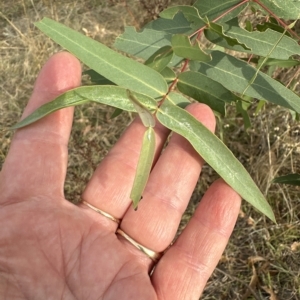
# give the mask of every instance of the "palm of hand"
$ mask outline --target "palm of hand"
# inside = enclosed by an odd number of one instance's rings
[[[5,291],[6,299],[22,298],[29,299],[117,299],[122,295],[122,299],[132,299],[133,294],[138,299],[155,299],[155,293],[149,278],[147,264],[136,260],[112,231],[112,227],[109,220],[103,220],[99,221],[96,214],[80,209],[65,201],[57,206],[57,199],[48,199],[44,196],[2,208],[1,215],[2,230],[0,240],[6,244],[0,248],[2,264],[2,271],[11,273],[14,277],[6,279],[10,282],[9,288]]]
[[[0,174],[0,299],[198,299],[208,279],[225,247],[234,225],[239,211],[240,197],[221,180],[214,183],[205,194],[194,215],[184,231],[172,246],[168,248],[175,235],[179,223],[199,176],[203,161],[186,141],[181,136],[173,135],[167,148],[160,156],[161,150],[169,132],[159,124],[155,126],[157,143],[156,160],[137,213],[132,209],[129,197],[144,128],[137,119],[133,122],[94,173],[82,196],[84,200],[122,220],[120,227],[137,242],[157,252],[166,251],[150,276],[150,272],[154,265],[150,258],[116,234],[117,224],[83,205],[76,206],[64,199],[63,188],[67,165],[67,145],[72,123],[73,108],[68,108],[50,115],[34,124],[16,132],[10,150]],[[49,101],[64,91],[80,84],[80,63],[68,53],[61,53],[52,57],[43,68],[37,80],[34,91],[24,114],[27,115],[43,103]],[[198,104],[189,106],[190,111],[213,131],[214,125],[213,113],[206,106]]]

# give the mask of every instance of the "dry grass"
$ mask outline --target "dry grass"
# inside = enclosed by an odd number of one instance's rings
[[[268,104],[259,115],[251,117],[253,127],[247,132],[244,131],[241,119],[232,113],[218,124],[219,130],[223,132],[225,142],[245,166],[268,198],[277,218],[276,225],[265,219],[249,205],[244,202],[235,230],[218,266],[207,286],[201,299],[300,299],[300,214],[299,187],[273,185],[269,182],[275,176],[299,171],[300,131],[298,123],[292,120],[291,115],[285,110]],[[112,45],[113,40],[123,29],[124,25],[137,25],[147,21],[156,13],[159,1],[138,1],[134,0],[122,1],[99,1],[93,0],[81,1],[15,0],[13,5],[8,1],[0,0],[0,128],[8,127],[17,121],[30,95],[33,83],[41,67],[49,56],[60,49],[34,27],[32,23],[46,16],[51,17],[108,45]],[[96,166],[114,143],[131,120],[130,114],[125,113],[116,119],[110,120],[111,110],[100,106],[87,105],[76,108],[73,129],[70,144],[70,156],[68,173],[65,190],[67,198],[76,202],[87,181]],[[186,214],[183,219],[181,229],[185,225],[196,206],[200,197],[208,186],[218,176],[206,165]],[[0,168],[7,153],[12,133],[8,131],[0,131]],[[292,69],[278,74],[287,84],[297,70]],[[297,90],[299,75],[292,82]],[[187,4],[192,1],[175,1]],[[140,3],[147,2],[147,9]]]

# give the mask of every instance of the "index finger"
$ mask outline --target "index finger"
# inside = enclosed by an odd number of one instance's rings
[[[20,197],[24,199],[29,196],[38,191],[39,194],[53,194],[58,193],[63,197],[63,188],[67,165],[67,157],[68,155],[67,146],[71,129],[73,116],[73,108],[66,108],[53,113],[42,119],[24,128],[18,129],[15,134],[11,143],[10,149],[0,174],[1,179],[0,184],[0,190],[4,199],[8,197],[16,199]],[[46,63],[42,69],[36,81],[33,93],[23,114],[23,118],[28,115],[41,105],[52,100],[67,90],[79,86],[81,79],[81,67],[79,61],[72,55],[66,52],[61,52],[51,57]]]

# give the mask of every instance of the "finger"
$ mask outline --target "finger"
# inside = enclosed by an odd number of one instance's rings
[[[127,211],[120,226],[122,230],[139,243],[152,250],[158,252],[165,250],[172,241],[178,228],[180,221],[189,201],[198,180],[201,170],[203,164],[203,160],[186,139],[180,135],[174,134],[171,139],[169,144],[159,159],[152,171],[146,188],[143,194],[143,198],[136,212],[131,208]],[[199,121],[213,131],[215,126],[215,118],[211,109],[207,106],[203,104],[193,104],[187,108]]]
[[[158,295],[158,299],[199,299],[208,279],[215,268],[227,244],[235,224],[239,211],[241,200],[240,196],[234,191],[222,180],[218,180],[207,191],[200,203],[195,213],[181,235],[177,240],[167,251],[157,266],[152,277],[152,281]]]
[[[129,197],[134,179],[136,169],[140,151],[141,149],[143,136],[146,129],[138,117],[125,131],[114,147],[110,151],[95,171],[82,195],[82,199],[88,202],[94,206],[119,219],[122,218],[125,212],[131,204],[132,202]],[[159,155],[169,133],[170,131],[157,122],[155,127],[156,139],[156,160]]]
[[[17,130],[13,138],[10,149],[1,173],[1,190],[6,192],[8,196],[25,198],[33,194],[38,189],[39,194],[44,193],[54,194],[55,193],[63,194],[63,187],[67,164],[67,146],[71,128],[73,115],[73,108],[67,108],[58,111],[24,128]],[[81,74],[81,67],[79,62],[75,57],[68,53],[62,52],[51,57],[46,63],[42,69],[36,81],[32,95],[22,117],[23,118],[27,116],[37,108],[43,104],[55,98],[67,90],[75,87],[80,84]]]

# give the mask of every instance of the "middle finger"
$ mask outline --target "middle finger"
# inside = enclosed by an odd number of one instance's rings
[[[146,247],[156,252],[162,252],[172,241],[175,235],[184,212],[187,206],[200,174],[204,161],[185,138],[175,133],[171,139],[169,144],[158,160],[153,169],[137,211],[130,207],[123,218],[120,228],[128,235],[137,242]],[[209,107],[203,104],[192,104],[186,109],[191,113],[203,124],[212,131],[214,131],[215,125],[215,118],[213,113]]]
[[[85,190],[82,195],[82,199],[97,208],[109,214],[118,219],[121,219],[130,205],[131,205],[130,194],[134,179],[137,164],[142,143],[143,135],[146,129],[141,122],[139,118],[136,118],[130,126],[126,130],[113,148],[109,152],[97,168],[87,185]],[[169,130],[157,122],[155,127],[156,139],[156,160],[159,155],[169,133]],[[116,228],[112,227],[113,231]]]

